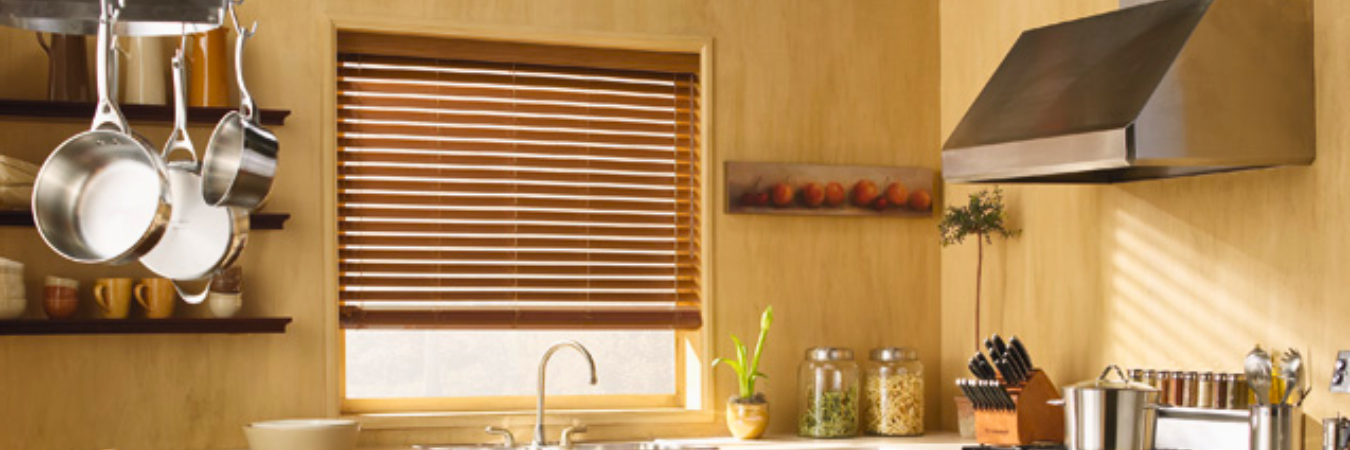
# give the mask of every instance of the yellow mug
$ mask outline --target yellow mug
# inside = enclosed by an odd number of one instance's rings
[[[176,291],[171,281],[164,278],[145,278],[134,287],[134,294],[137,301],[145,310],[147,318],[167,318],[173,315],[174,304],[176,300]]]
[[[128,317],[132,292],[132,280],[128,278],[102,278],[96,280],[93,289],[93,293],[97,304],[104,318],[113,319],[123,319]]]

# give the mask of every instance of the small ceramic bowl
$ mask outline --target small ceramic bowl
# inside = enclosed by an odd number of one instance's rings
[[[299,420],[283,420],[253,423],[243,428],[251,450],[351,450],[355,448],[361,424],[350,420],[328,419],[303,419]]]

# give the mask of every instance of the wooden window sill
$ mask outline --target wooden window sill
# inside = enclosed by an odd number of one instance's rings
[[[342,414],[342,418],[359,421],[364,430],[389,430],[435,428],[482,428],[488,426],[528,427],[534,424],[534,410],[524,411],[481,412],[427,412]],[[712,423],[717,416],[710,410],[692,410],[680,408],[645,408],[640,409],[584,410],[550,410],[546,412],[546,425],[569,425],[575,422],[593,426],[645,424],[687,424]]]

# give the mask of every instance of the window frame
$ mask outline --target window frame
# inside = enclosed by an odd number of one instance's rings
[[[675,423],[711,423],[715,419],[714,380],[707,362],[711,360],[714,300],[711,280],[715,264],[712,258],[712,217],[717,213],[714,174],[716,166],[711,136],[712,112],[712,39],[694,36],[572,33],[512,28],[465,28],[440,21],[405,20],[389,21],[359,17],[330,17],[330,26],[324,28],[321,40],[327,56],[322,95],[322,198],[325,256],[324,314],[325,350],[329,357],[324,376],[328,415],[357,418],[368,428],[387,429],[458,426],[473,427],[504,423],[515,417],[533,415],[533,397],[519,397],[378,399],[348,399],[345,394],[345,335],[339,324],[337,194],[337,101],[338,33],[343,32],[365,32],[461,39],[471,39],[632,50],[694,53],[700,58],[699,131],[703,211],[701,215],[700,252],[705,282],[700,286],[703,326],[697,330],[676,330],[676,393],[665,395],[549,396],[549,411],[554,420],[582,420],[590,424]]]

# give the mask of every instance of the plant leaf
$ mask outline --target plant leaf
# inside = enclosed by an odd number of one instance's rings
[[[744,367],[746,366],[746,357],[747,349],[739,339],[736,335],[731,335],[731,339],[732,339],[736,349],[738,362]]]
[[[712,365],[715,367],[719,364],[725,364],[731,367],[738,377],[739,378],[742,376],[743,370],[742,366],[735,361],[721,358],[718,358],[713,361]]]

